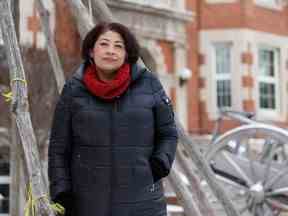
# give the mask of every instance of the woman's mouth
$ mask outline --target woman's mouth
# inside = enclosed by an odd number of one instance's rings
[[[117,59],[113,58],[103,58],[104,61],[113,62],[117,61]]]

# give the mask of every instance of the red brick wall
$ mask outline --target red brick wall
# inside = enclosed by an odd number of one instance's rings
[[[68,6],[66,2],[68,0],[63,0],[59,1],[55,1],[56,15],[55,38],[56,45],[60,56],[61,62],[67,75],[70,76],[73,71],[80,61],[80,47],[81,41],[80,36],[77,30],[77,27],[71,14]]]
[[[243,15],[243,11],[241,7],[240,1],[235,3],[222,3],[212,4],[206,3],[206,0],[198,0],[199,4],[198,12],[200,16],[200,25],[201,29],[227,28],[236,28],[243,27],[244,23]]]
[[[80,39],[79,33],[77,32],[77,28],[68,6],[66,2],[68,0],[63,0],[61,1],[55,1],[56,9],[56,22],[55,33],[56,43],[60,53],[66,55],[79,55],[79,51]]]
[[[162,51],[164,55],[165,63],[169,74],[170,73],[174,73],[175,69],[174,56],[174,52],[173,43],[167,41],[161,40],[160,41],[159,39],[158,44],[161,48]]]
[[[201,118],[205,118],[205,112],[200,114],[200,103],[199,96],[200,92],[199,79],[199,65],[200,67],[199,60],[199,35],[200,21],[198,17],[199,16],[195,16],[194,21],[188,23],[186,27],[187,35],[187,66],[191,69],[192,73],[192,77],[187,84],[188,98],[187,97],[188,103],[188,131],[191,133],[201,133]],[[199,13],[200,1],[198,0],[186,0],[186,5],[187,9],[194,12]]]
[[[288,9],[286,8],[282,10],[278,11],[279,10],[273,10],[261,7],[254,4],[253,9],[252,7],[253,12],[247,14],[247,27],[254,29],[259,31],[268,32],[280,35],[288,35]]]
[[[161,48],[162,51],[164,55],[164,58],[168,73],[173,74],[175,73],[175,66],[174,55],[175,49],[174,51],[173,43],[167,41],[161,40],[159,40],[158,43]],[[176,106],[176,89],[175,87],[171,87],[170,92],[171,100],[174,107]]]
[[[269,9],[256,5],[254,0],[240,0],[234,3],[218,3],[212,4],[206,3],[206,0],[186,0],[187,4],[187,7],[196,13],[195,21],[187,27],[189,40],[189,57],[188,61],[195,75],[198,76],[198,69],[202,63],[205,63],[205,53],[201,54],[196,44],[199,42],[198,35],[199,30],[218,29],[248,28],[259,31],[281,35],[288,35],[288,6],[282,10],[275,10]],[[199,97],[194,96],[200,93],[201,88],[205,87],[205,80],[198,78],[198,82],[192,79],[189,86],[189,128],[190,132],[197,131],[197,130],[201,133],[211,132],[215,122],[208,118],[206,103],[203,101],[199,102]],[[250,98],[242,101],[243,110],[248,111],[255,111],[256,107],[255,101]],[[254,81],[252,77],[248,76],[242,76],[242,83],[243,87],[250,88],[254,88]],[[250,65],[253,64],[253,57],[251,53],[247,52],[240,56],[242,63]],[[235,123],[225,122],[223,128],[224,131],[235,126]],[[196,104],[195,99],[198,98],[198,109],[195,109]],[[198,52],[198,59],[194,56]],[[198,119],[200,123],[196,125],[197,119]],[[282,123],[276,123],[279,125]]]
[[[198,2],[201,2],[199,9],[200,23],[201,29],[233,28],[243,28],[243,27],[265,32],[268,32],[281,35],[288,35],[288,9],[287,7],[282,10],[269,9],[255,4],[254,0],[244,0],[238,1],[234,3],[224,3],[210,4],[203,0],[198,0]]]

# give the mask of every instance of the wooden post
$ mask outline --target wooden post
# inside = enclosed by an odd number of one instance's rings
[[[12,119],[11,123],[10,134],[10,138],[11,142],[10,147],[10,175],[11,179],[10,183],[9,208],[9,215],[12,216],[18,216],[20,213],[20,200],[21,198],[19,194],[20,194],[20,183],[21,185],[20,176],[20,169],[24,167],[22,166],[21,168],[21,163],[19,162],[23,161],[21,157],[21,150],[22,150],[19,145],[21,145],[19,137],[17,133],[17,128],[14,119]]]
[[[89,31],[90,30],[94,27],[94,23],[89,14],[89,12],[88,10],[82,2],[81,0],[68,0],[67,2],[69,5],[71,11],[77,24],[77,27],[81,37],[83,39]],[[100,7],[102,5],[101,3]],[[99,2],[101,1],[96,1]]]
[[[26,163],[33,196],[36,201],[36,215],[43,215],[56,216],[50,207],[48,197],[48,187],[44,184],[44,180],[40,162],[38,149],[29,111],[27,88],[24,69],[16,36],[14,24],[10,9],[9,0],[0,0],[0,23],[3,39],[5,46],[9,65],[10,83],[13,95],[11,107],[11,111],[14,116],[18,130],[21,139],[24,152],[25,163]]]
[[[24,179],[27,178],[27,174],[25,165],[23,157],[23,150],[21,146],[20,139],[17,130],[15,119],[11,118],[11,127],[9,131],[10,137],[10,176],[11,180],[9,186],[9,216],[16,216],[20,215],[24,208],[23,202],[20,202],[25,199],[24,195],[25,185],[26,185]],[[17,37],[19,40],[19,0],[14,0],[10,2]]]
[[[195,196],[195,201],[201,213],[201,215],[206,216],[216,216],[216,215],[213,209],[209,203],[207,198],[205,194],[201,188],[199,177],[195,175],[195,171],[192,167],[193,163],[191,159],[190,158],[186,158],[183,152],[182,151],[186,152],[182,143],[179,143],[179,144],[176,155],[176,159],[179,163],[179,164],[184,171],[191,185],[190,189],[191,193]]]
[[[216,179],[215,175],[209,166],[201,153],[200,153],[195,145],[197,145],[194,141],[193,143],[191,139],[189,136],[185,131],[177,118],[175,118],[179,137],[180,141],[183,145],[189,156],[194,163],[195,165],[204,177],[206,180],[212,191],[219,201],[221,202],[224,209],[227,215],[228,216],[240,216],[239,212],[236,209],[234,205],[227,195],[225,191],[223,189],[218,183]]]
[[[50,27],[49,16],[50,16],[49,12],[45,7],[43,1],[44,0],[36,0],[36,4],[37,8],[40,18],[42,30],[44,33],[47,45],[48,52],[53,69],[54,75],[56,80],[58,92],[60,93],[64,85],[65,81],[64,72],[60,62],[59,57],[56,46],[54,41],[54,37],[51,31]]]
[[[106,1],[92,0],[91,0],[92,4],[93,15],[94,13],[95,15],[97,20],[102,21],[111,22],[115,21],[112,14],[110,10],[107,6],[105,2]]]
[[[195,201],[193,196],[194,196],[188,188],[180,177],[180,175],[176,169],[171,169],[170,173],[168,177],[168,180],[175,192],[179,201],[184,209],[185,215],[190,216],[205,216],[207,215],[202,215],[199,209],[199,207]]]

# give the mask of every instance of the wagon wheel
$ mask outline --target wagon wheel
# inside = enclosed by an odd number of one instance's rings
[[[207,159],[218,179],[222,180],[221,183],[225,188],[225,190],[229,190],[230,198],[237,203],[237,207],[241,215],[266,216],[279,216],[281,212],[288,211],[288,131],[274,126],[259,124],[251,124],[238,127],[227,132],[215,140],[213,147],[210,147],[206,155]]]

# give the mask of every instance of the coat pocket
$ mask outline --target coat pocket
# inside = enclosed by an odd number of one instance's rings
[[[150,166],[136,166],[134,172],[134,179],[136,183],[137,181],[137,186],[141,188],[145,188],[143,187],[151,185],[155,182],[153,182],[153,177],[152,172]]]

